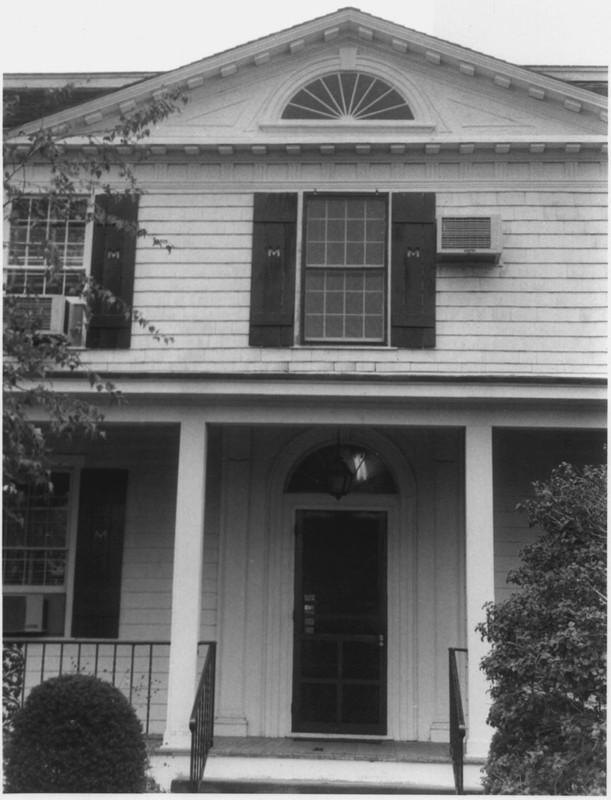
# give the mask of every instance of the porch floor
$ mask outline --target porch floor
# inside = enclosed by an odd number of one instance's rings
[[[389,740],[361,740],[302,738],[232,737],[216,736],[209,756],[228,757],[311,759],[326,760],[345,760],[408,763],[447,763],[450,759],[448,743],[414,742],[400,742]]]

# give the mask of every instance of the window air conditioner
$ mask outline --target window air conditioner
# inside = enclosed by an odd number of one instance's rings
[[[8,594],[3,597],[3,628],[4,634],[31,633],[43,633],[45,628],[44,623],[45,599],[43,594],[25,595],[12,595]]]
[[[62,334],[67,336],[72,346],[84,346],[86,317],[85,312],[86,306],[83,299],[61,295],[44,295],[42,296],[19,296],[16,300],[19,309],[26,313],[35,313],[39,315],[41,320],[38,333],[45,335]]]
[[[480,262],[499,264],[501,252],[501,221],[498,215],[490,216],[443,216],[438,218],[437,225],[437,253],[439,261],[450,261],[467,263]]]

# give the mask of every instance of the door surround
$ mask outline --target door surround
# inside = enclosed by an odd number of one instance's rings
[[[291,736],[291,711],[293,664],[295,549],[295,527],[297,510],[316,510],[385,511],[387,518],[388,563],[387,578],[388,606],[388,724],[386,738],[408,740],[416,738],[417,724],[414,711],[417,705],[417,648],[415,638],[416,624],[416,485],[409,461],[401,450],[382,434],[365,428],[351,428],[349,433],[342,432],[342,441],[375,449],[394,474],[399,493],[392,495],[347,495],[339,501],[326,494],[285,494],[284,487],[290,472],[308,452],[335,441],[335,429],[316,428],[298,436],[285,448],[271,468],[266,484],[268,488],[266,529],[265,580],[267,588],[267,603],[263,621],[264,649],[264,678],[260,701],[263,735],[276,737]]]

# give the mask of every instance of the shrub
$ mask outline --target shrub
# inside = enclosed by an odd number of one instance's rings
[[[6,790],[10,792],[52,792],[129,793],[145,791],[147,758],[141,725],[132,707],[118,689],[96,677],[76,674],[50,679],[33,689],[21,710],[15,715],[13,733],[7,747]]]
[[[13,719],[20,707],[20,700],[23,683],[24,663],[24,658],[21,646],[15,643],[3,643],[3,733],[9,733],[12,729]]]
[[[548,482],[534,484],[535,499],[518,507],[528,513],[530,525],[544,529],[542,535],[522,552],[522,565],[507,578],[520,589],[504,602],[488,605],[486,622],[478,627],[484,639],[493,645],[481,665],[491,682],[492,703],[488,720],[495,730],[485,771],[484,791],[491,794],[605,794],[606,648],[606,467],[585,467],[581,473],[566,463],[554,470]]]

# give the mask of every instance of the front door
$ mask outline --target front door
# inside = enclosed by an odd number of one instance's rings
[[[294,732],[333,733],[340,735],[386,734],[386,514],[382,512],[328,511],[299,511],[297,515],[293,694],[292,717]]]

